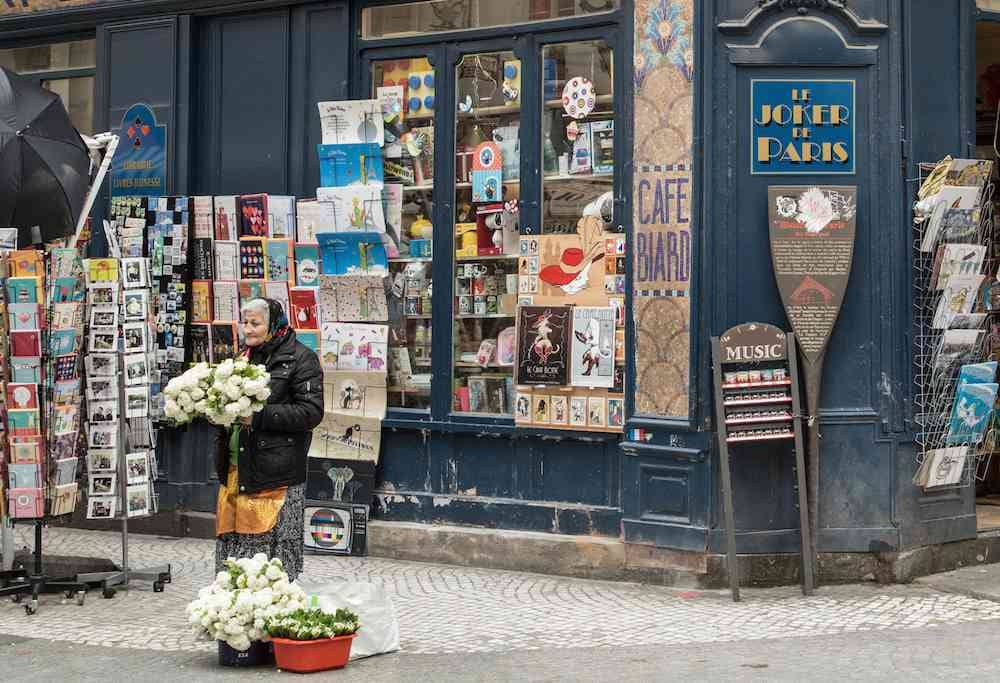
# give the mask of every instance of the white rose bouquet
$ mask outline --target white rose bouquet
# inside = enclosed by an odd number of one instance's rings
[[[184,373],[170,380],[164,390],[165,398],[164,415],[180,424],[186,424],[196,417],[205,416],[207,408],[206,397],[211,384],[213,369],[206,363],[202,362],[197,364]]]
[[[214,368],[211,384],[207,390],[206,405],[207,409],[206,418],[214,424],[228,427],[240,418],[249,417],[263,408],[266,400],[270,395],[270,376],[263,365],[250,364],[247,360],[241,358],[236,360],[227,359]]]
[[[296,583],[290,582],[279,559],[269,559],[262,553],[251,558],[227,559],[225,563],[227,570],[219,572],[212,584],[199,590],[198,598],[188,604],[186,609],[194,634],[205,639],[224,641],[235,650],[246,651],[253,641],[268,640],[267,623],[300,610],[306,606],[307,596]]]
[[[203,417],[213,424],[228,427],[241,418],[248,417],[261,410],[270,394],[270,376],[263,365],[255,365],[241,358],[234,360],[229,358],[213,368],[204,363],[198,363],[181,375],[170,380],[164,390],[165,398],[164,414],[179,424],[185,424],[197,417]]]

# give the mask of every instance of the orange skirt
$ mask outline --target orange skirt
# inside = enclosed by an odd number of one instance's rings
[[[231,465],[226,484],[220,487],[217,504],[216,521],[216,530],[217,536],[227,533],[250,534],[263,534],[273,529],[285,500],[287,486],[251,494],[238,494],[238,486],[237,467]]]

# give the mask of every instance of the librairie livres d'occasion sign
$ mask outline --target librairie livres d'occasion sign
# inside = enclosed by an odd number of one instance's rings
[[[856,201],[856,186],[770,186],[768,190],[768,212],[772,262],[779,291],[789,320],[795,332],[801,350],[808,363],[814,364],[821,359],[839,313],[851,271],[855,233]]]
[[[782,80],[756,79],[751,81],[751,174],[854,174],[855,168],[855,80]]]
[[[166,194],[167,134],[166,125],[157,124],[155,113],[147,104],[133,104],[123,116],[118,134],[120,139],[111,167],[111,196],[160,196]]]

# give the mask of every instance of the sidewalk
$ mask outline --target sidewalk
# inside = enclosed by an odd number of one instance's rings
[[[973,566],[953,571],[928,576],[915,580],[918,584],[932,588],[936,590],[1000,603],[1000,564],[993,563]]]
[[[307,556],[305,573],[313,577],[378,582],[392,596],[398,615],[404,655],[496,655],[571,648],[634,647],[764,641],[859,634],[871,631],[899,631],[1000,620],[1000,603],[941,591],[923,583],[897,586],[856,585],[821,588],[814,597],[804,599],[796,588],[744,591],[744,602],[733,604],[725,592],[687,592],[635,584],[579,580],[530,574],[365,558]],[[215,644],[193,640],[185,620],[184,605],[213,577],[213,541],[133,536],[130,552],[135,567],[166,562],[173,564],[173,581],[163,593],[154,593],[148,584],[139,584],[107,601],[93,591],[81,607],[59,595],[42,596],[38,613],[30,617],[17,605],[0,601],[0,634],[85,645],[200,654],[214,653]],[[44,549],[50,554],[119,557],[121,537],[114,533],[49,528]]]

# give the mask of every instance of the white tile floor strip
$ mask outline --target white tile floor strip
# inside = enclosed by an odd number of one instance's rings
[[[601,646],[700,643],[815,636],[862,631],[924,628],[938,625],[1000,619],[1000,604],[952,594],[938,593],[921,586],[856,586],[823,588],[815,598],[802,598],[795,589],[747,592],[745,603],[732,604],[725,592],[689,597],[672,590],[634,584],[589,581],[537,575],[375,559],[306,556],[305,573],[311,577],[376,582],[387,589],[397,609],[403,647],[407,652],[435,654]],[[154,593],[148,584],[138,583],[108,601],[91,591],[82,607],[56,594],[41,597],[39,613],[28,617],[21,607],[0,598],[0,633],[88,644],[163,650],[211,649],[214,645],[194,640],[186,624],[184,605],[213,577],[213,542],[199,539],[166,539],[133,535],[130,552],[134,567],[170,561],[173,565],[173,581],[163,593]],[[51,528],[45,535],[45,553],[119,558],[121,537],[114,533]],[[19,546],[29,542],[26,532],[19,531]]]

